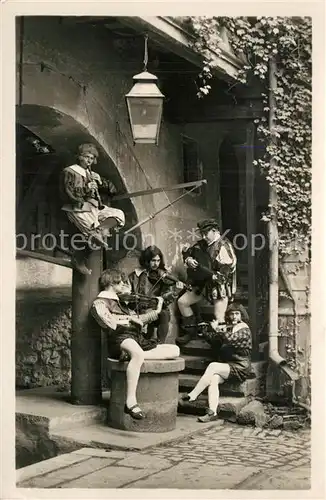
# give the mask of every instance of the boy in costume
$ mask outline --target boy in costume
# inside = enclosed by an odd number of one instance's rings
[[[143,250],[139,258],[139,266],[128,276],[131,284],[132,293],[139,294],[148,297],[163,297],[168,296],[173,283],[166,278],[167,272],[162,252],[157,246],[153,245]],[[157,328],[157,336],[159,343],[164,343],[168,333],[170,317],[170,311],[164,302],[162,310],[157,321],[151,324],[148,329],[149,337],[155,328]]]
[[[191,247],[183,250],[183,258],[187,268],[188,280],[192,287],[192,291],[187,291],[178,299],[177,303],[181,318],[181,328],[183,335],[179,336],[176,341],[180,345],[185,344],[197,335],[197,327],[192,306],[198,303],[204,296],[214,307],[214,315],[216,320],[221,326],[225,325],[225,314],[229,301],[232,301],[236,290],[236,265],[237,259],[231,242],[226,238],[221,236],[218,224],[215,219],[206,219],[196,224],[202,238]]]
[[[245,309],[241,304],[232,303],[228,308],[226,312],[226,328],[221,329],[219,323],[215,320],[210,323],[204,323],[202,330],[202,334],[205,340],[211,345],[213,352],[213,356],[216,360],[208,365],[205,372],[192,391],[188,394],[183,395],[181,399],[181,404],[185,401],[195,401],[202,392],[208,387],[208,408],[205,416],[197,418],[201,422],[208,422],[217,419],[217,414],[219,399],[219,385],[228,380],[234,383],[242,382],[251,375],[251,362],[250,358],[252,347],[252,337],[250,329],[248,325],[249,318]]]
[[[87,240],[89,244],[95,242],[105,249],[108,249],[105,239],[111,234],[110,231],[115,227],[123,227],[125,223],[125,215],[121,210],[101,204],[100,190],[104,190],[111,195],[116,192],[114,185],[110,182],[100,177],[100,175],[92,170],[92,166],[97,164],[98,150],[93,144],[82,144],[78,147],[77,162],[63,169],[61,179],[61,192],[64,203],[61,210],[65,211],[69,220],[81,233]],[[82,250],[73,249],[72,264],[83,274],[91,274],[85,263],[85,258],[87,254],[92,249],[88,246]]]
[[[127,388],[125,412],[135,419],[143,419],[145,416],[137,402],[136,393],[141,367],[145,359],[176,359],[179,355],[179,349],[176,345],[162,344],[158,345],[156,339],[147,339],[142,328],[146,325],[157,320],[162,309],[163,301],[162,297],[158,297],[156,308],[139,315],[120,301],[120,297],[125,294],[130,294],[131,288],[129,281],[124,272],[114,269],[104,271],[101,276],[100,285],[103,290],[94,301],[90,312],[103,330],[107,332],[108,350],[110,357],[123,361],[127,360],[128,364],[126,372],[127,382]]]

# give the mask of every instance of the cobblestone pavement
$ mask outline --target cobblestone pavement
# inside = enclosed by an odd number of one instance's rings
[[[190,462],[223,466],[234,464],[245,466],[254,466],[260,469],[275,468],[287,471],[294,469],[299,466],[310,466],[310,430],[304,430],[292,432],[277,430],[265,430],[249,427],[242,427],[226,423],[218,432],[213,428],[193,437],[186,441],[167,446],[156,447],[141,453],[168,459],[176,463],[186,460]]]
[[[155,489],[210,489],[221,490],[226,489],[249,490],[310,490],[310,430],[303,430],[292,432],[273,430],[269,431],[229,424],[224,424],[204,431],[192,437],[167,445],[136,452],[84,448],[25,468],[18,472],[18,487],[59,488],[110,488]]]

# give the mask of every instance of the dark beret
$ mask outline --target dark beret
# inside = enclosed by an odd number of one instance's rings
[[[204,232],[208,231],[213,228],[218,230],[219,229],[219,225],[217,221],[215,219],[211,218],[210,219],[206,219],[201,221],[197,223],[197,227],[200,232]]]

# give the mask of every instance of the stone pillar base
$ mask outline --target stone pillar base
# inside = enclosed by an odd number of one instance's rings
[[[111,394],[108,413],[108,424],[115,428],[132,431],[145,432],[163,432],[175,430],[176,425],[178,398],[178,375],[179,371],[183,370],[185,365],[184,359],[180,358],[169,360],[145,360],[142,366],[137,391],[137,400],[146,417],[141,420],[135,420],[129,415],[124,413],[124,409],[126,397],[126,370],[128,363],[124,363],[108,358],[108,362],[111,373]]]

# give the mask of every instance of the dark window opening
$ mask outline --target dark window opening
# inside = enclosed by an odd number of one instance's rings
[[[193,139],[183,135],[182,138],[182,147],[183,169],[184,182],[195,182],[203,179],[203,167],[202,163],[200,159],[198,142]],[[197,195],[201,194],[201,186],[192,191],[191,194]],[[186,188],[189,192],[192,188],[190,187]]]
[[[52,254],[51,243],[53,236],[59,234],[61,222],[60,202],[58,198],[59,178],[61,167],[60,159],[51,145],[47,144],[25,127],[17,124],[16,147],[16,228],[18,248],[22,250],[34,250]],[[45,177],[41,174],[47,169],[49,173]]]

